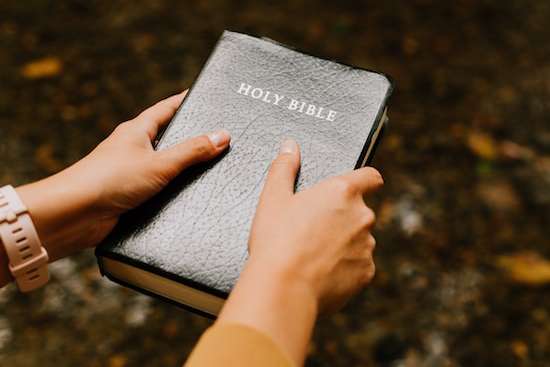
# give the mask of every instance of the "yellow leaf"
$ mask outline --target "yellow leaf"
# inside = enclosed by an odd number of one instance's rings
[[[492,137],[486,134],[475,132],[471,132],[468,137],[467,143],[472,152],[477,155],[485,159],[493,160],[496,157],[497,153],[496,145]]]
[[[123,367],[127,365],[127,359],[125,356],[121,355],[115,355],[109,358],[109,367]]]
[[[511,279],[519,283],[531,285],[542,285],[550,283],[550,261],[533,252],[522,252],[524,253],[511,254],[513,255],[500,256],[497,262],[500,267],[505,271]]]
[[[61,72],[62,68],[62,64],[59,59],[52,57],[47,57],[30,62],[24,65],[21,70],[21,74],[26,78],[31,79],[35,79],[56,76]]]
[[[515,356],[521,359],[525,359],[528,355],[529,350],[528,345],[524,342],[520,340],[516,340],[511,343],[512,350]]]

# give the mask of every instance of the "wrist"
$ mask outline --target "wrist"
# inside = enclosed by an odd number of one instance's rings
[[[286,258],[278,259],[273,257],[267,258],[255,257],[253,254],[248,260],[245,270],[251,269],[250,273],[262,274],[269,279],[270,284],[275,287],[279,285],[283,286],[282,292],[291,292],[294,288],[300,290],[301,294],[315,304],[316,313],[319,307],[319,298],[318,283],[313,269],[302,261],[296,260],[290,261]]]
[[[308,345],[318,313],[318,304],[316,296],[309,284],[300,278],[296,278],[294,272],[284,267],[266,266],[266,263],[254,258],[248,261],[236,285],[218,318],[218,322],[229,322],[243,324],[254,328],[272,338],[298,365],[302,365],[306,355]]]
[[[37,232],[52,261],[64,257],[89,245],[90,240],[93,240],[93,229],[100,219],[94,213],[94,208],[96,197],[92,190],[73,180],[69,169],[52,176],[36,182],[18,187],[16,190],[23,203],[27,206]]]
[[[316,287],[311,277],[307,276],[303,266],[298,266],[298,264],[293,264],[289,262],[283,262],[279,265],[277,262],[251,257],[248,261],[243,273],[247,277],[249,273],[251,277],[258,278],[265,284],[266,292],[273,294],[277,294],[277,298],[284,300],[299,294],[300,301],[310,305],[316,316],[318,311],[318,299]]]

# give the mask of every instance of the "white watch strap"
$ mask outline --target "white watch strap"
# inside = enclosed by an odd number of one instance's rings
[[[0,238],[5,248],[9,261],[9,269],[20,291],[27,292],[42,286],[48,281],[49,277],[47,266],[48,262],[48,255],[42,245],[27,209],[21,201],[14,188],[8,185],[0,188]]]

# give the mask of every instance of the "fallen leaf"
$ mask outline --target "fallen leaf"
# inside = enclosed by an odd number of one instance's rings
[[[497,150],[496,145],[492,137],[486,134],[477,132],[472,132],[468,135],[467,142],[468,146],[473,153],[482,158],[486,159],[491,160],[495,158],[497,154]]]
[[[528,353],[528,345],[524,342],[520,340],[516,340],[511,343],[512,350],[515,356],[521,359],[525,359],[527,357]]]
[[[493,181],[495,182],[485,182],[477,186],[477,193],[486,205],[497,210],[513,210],[518,209],[521,205],[520,200],[513,187],[509,183],[505,182]]]
[[[122,367],[126,366],[127,362],[127,358],[125,356],[121,355],[116,355],[109,358],[109,367]]]
[[[500,154],[504,158],[514,160],[521,160],[519,159],[527,160],[534,159],[535,155],[534,151],[528,147],[522,146],[514,142],[510,141],[505,141],[500,144],[499,148]]]
[[[516,254],[500,256],[497,261],[498,266],[507,273],[507,274],[514,282],[530,285],[544,285],[550,283],[550,261],[546,259],[534,252],[522,252]]]
[[[21,74],[28,79],[36,79],[50,77],[58,75],[62,69],[62,64],[60,60],[54,57],[47,57],[30,62],[24,65],[21,70]]]

